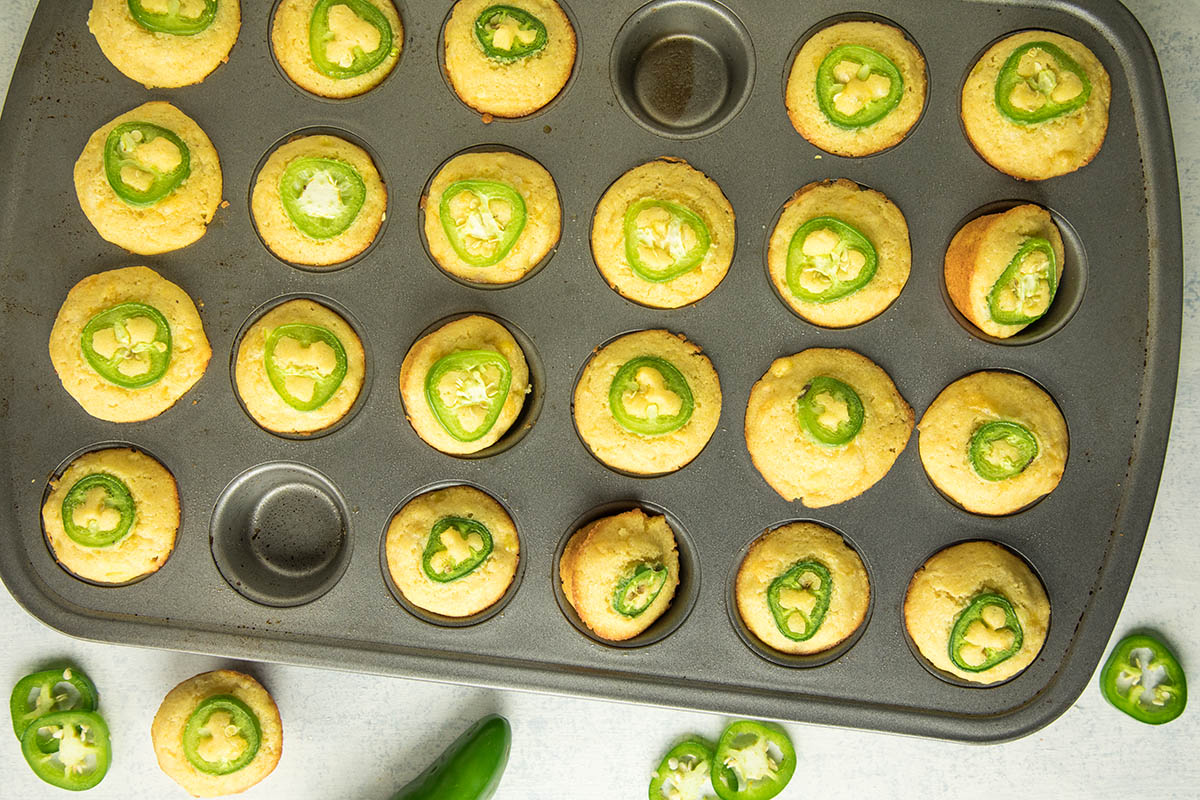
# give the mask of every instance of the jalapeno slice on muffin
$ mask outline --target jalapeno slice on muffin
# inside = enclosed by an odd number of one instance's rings
[[[1027,325],[1042,317],[1050,307],[1056,293],[1058,269],[1056,255],[1050,242],[1046,238],[1032,237],[1022,245],[990,291],[988,297],[988,306],[991,317],[997,323],[1007,325]]]
[[[128,486],[117,477],[106,473],[93,473],[80,479],[68,490],[61,504],[62,523],[68,537],[82,546],[90,548],[109,547],[127,536],[135,520],[136,506]]]
[[[641,356],[630,360],[617,370],[609,389],[609,406],[614,419],[624,428],[634,433],[649,436],[662,435],[680,429],[691,418],[694,408],[694,399],[686,378],[675,366],[665,359],[653,356]]]
[[[152,123],[132,121],[118,125],[110,132],[105,143],[103,159],[106,178],[114,193],[128,205],[139,207],[154,205],[175,190],[190,174],[190,150],[180,137],[167,128]]]
[[[634,618],[645,612],[663,589],[669,574],[667,568],[661,564],[644,564],[638,565],[618,582],[613,594],[613,607],[620,614],[627,617]]]
[[[858,394],[850,385],[829,376],[817,376],[811,379],[797,400],[797,413],[799,421],[804,430],[820,443],[832,446],[845,445],[854,439],[862,428],[864,417],[864,407]]]
[[[495,425],[508,395],[512,377],[512,369],[507,359],[499,353],[488,350],[468,350],[448,354],[434,363],[425,377],[425,393],[430,409],[447,434],[461,442],[472,442],[484,436]]]
[[[698,267],[711,247],[711,236],[705,220],[690,209],[677,203],[651,198],[643,198],[629,205],[624,217],[624,232],[626,257],[633,274],[644,280],[657,283],[667,282]]]
[[[793,641],[806,641],[814,636],[822,624],[829,609],[832,592],[832,577],[827,566],[817,560],[804,560],[793,565],[771,583],[767,591],[767,602],[779,632]],[[797,628],[793,622],[802,622],[803,628]]]
[[[330,158],[302,157],[289,163],[280,178],[279,185],[280,200],[289,218],[301,232],[314,239],[329,239],[345,231],[354,221],[365,202],[366,190],[362,177],[354,167],[346,162]]]
[[[1059,117],[1085,105],[1091,94],[1091,83],[1084,69],[1060,47],[1047,41],[1034,41],[1022,45],[1014,50],[1005,62],[996,80],[995,99],[997,107],[1006,118],[1015,123],[1025,125],[1037,124]]]
[[[788,736],[782,730],[753,721],[743,720],[733,723],[725,729],[717,744],[711,778],[714,789],[722,800],[769,800],[779,794],[791,780],[797,765],[795,749]]]
[[[697,737],[691,737],[674,746],[664,757],[652,776],[648,791],[649,800],[693,800],[704,796],[704,790],[709,781],[714,757],[713,745]]]
[[[203,32],[211,26],[217,14],[219,0],[147,0],[127,0],[130,14],[134,21],[143,28],[153,32],[181,36],[190,36]]]
[[[89,365],[105,380],[123,388],[137,389],[152,385],[161,379],[170,365],[172,352],[172,337],[169,323],[160,311],[152,306],[138,302],[128,302],[119,304],[97,314],[83,328],[80,338],[82,352]]]
[[[309,48],[315,68],[325,76],[338,80],[353,78],[369,72],[385,61],[392,51],[393,36],[390,22],[379,9],[365,0],[318,0],[309,21]]]
[[[31,724],[50,713],[62,711],[95,711],[98,701],[98,694],[95,686],[86,674],[80,670],[71,667],[63,669],[54,669],[41,671],[25,676],[14,686],[10,699],[10,712],[15,734],[20,739]],[[44,752],[54,752],[60,748],[60,740],[43,737],[37,746]]]
[[[473,519],[455,516],[448,516],[440,519],[433,525],[421,561],[422,569],[429,578],[440,583],[447,583],[464,577],[479,568],[490,556],[494,547],[491,533],[485,524]]]
[[[788,251],[786,281],[789,289],[795,297],[807,302],[826,303],[845,297],[858,291],[869,283],[877,271],[878,257],[874,246],[866,236],[856,228],[834,217],[822,216],[811,219],[797,229],[791,240]]]
[[[981,672],[997,665],[1010,658],[1021,650],[1024,637],[1023,628],[1010,601],[1004,595],[988,592],[975,597],[957,616],[949,640],[949,653],[951,660],[958,668],[971,672]]]
[[[252,761],[258,752],[262,736],[258,717],[248,705],[234,696],[226,694],[207,697],[198,704],[187,719],[182,736],[183,752],[189,763],[198,770],[209,775],[227,775],[241,770]]]
[[[857,129],[875,124],[898,106],[904,94],[904,81],[899,69],[893,61],[879,51],[862,45],[846,44],[834,48],[822,61],[817,73],[816,88],[818,103],[826,118],[837,127],[845,129]]]
[[[476,38],[488,58],[502,62],[511,62],[528,57],[544,49],[549,39],[545,24],[534,15],[522,9],[504,5],[494,5],[485,9],[475,18],[474,29]]]
[[[108,728],[103,718],[96,711],[66,710],[49,713],[32,722],[25,730],[21,738],[22,755],[36,775],[45,782],[62,789],[77,791],[87,790],[99,784],[106,774],[111,762],[111,746]],[[52,750],[46,750],[43,743],[54,740],[58,745]]]
[[[512,250],[526,223],[527,217],[526,203],[520,193],[509,184],[488,180],[464,180],[455,182],[444,190],[439,205],[439,217],[447,239],[458,256],[470,266],[487,267],[497,264]]]
[[[1021,474],[1038,454],[1038,443],[1033,433],[1026,426],[1010,421],[993,421],[980,426],[972,436],[969,445],[968,457],[974,471],[984,480],[998,482]]]
[[[268,335],[263,352],[263,362],[269,380],[278,395],[291,407],[301,411],[310,411],[321,407],[332,397],[346,376],[348,367],[347,353],[339,338],[330,330],[321,326],[304,323],[289,323],[277,327]]]

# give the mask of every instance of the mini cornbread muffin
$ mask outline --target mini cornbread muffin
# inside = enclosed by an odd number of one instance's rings
[[[676,308],[696,302],[712,292],[725,276],[731,264],[735,242],[734,210],[716,182],[681,159],[661,158],[630,169],[610,186],[596,207],[591,236],[592,255],[602,276],[620,295],[640,304],[657,308]]]
[[[781,652],[800,655],[816,654],[833,648],[851,636],[863,623],[870,603],[870,587],[863,561],[838,533],[816,523],[796,522],[767,532],[754,542],[740,566],[735,581],[735,591],[738,613],[751,632],[766,645]]]
[[[947,386],[928,408],[919,425],[919,454],[930,480],[941,492],[968,511],[986,515],[1003,515],[1017,512],[1056,488],[1063,474],[1068,456],[1068,433],[1065,420],[1052,398],[1030,379],[1012,373],[983,371],[968,375]]]
[[[241,18],[239,0],[93,0],[88,26],[105,56],[122,73],[150,89],[162,87],[171,88],[199,83],[222,63],[226,61],[239,33]]]
[[[277,7],[271,29],[271,45],[277,61],[289,78],[301,88],[319,96],[334,98],[345,98],[363,94],[377,85],[393,70],[400,56],[404,38],[401,20],[391,0],[282,0]]]
[[[267,690],[251,676],[231,670],[219,670],[198,675],[179,684],[166,695],[152,722],[151,736],[159,767],[194,797],[213,797],[240,793],[260,782],[274,770],[282,752],[282,724],[277,707]]]
[[[899,296],[910,274],[911,250],[907,225],[903,214],[886,196],[845,179],[811,183],[799,190],[786,204],[768,244],[767,266],[775,290],[797,314],[818,326],[836,328],[858,325],[879,315]]]
[[[258,424],[272,432],[305,434],[325,429],[340,421],[352,408],[363,386],[365,375],[365,354],[361,341],[350,324],[332,309],[308,299],[296,299],[275,306],[255,322],[243,335],[235,363],[235,387],[247,411]]]
[[[912,641],[925,659],[938,669],[963,680],[983,684],[995,684],[1020,673],[1034,661],[1045,642],[1050,620],[1050,604],[1042,584],[1025,562],[1009,550],[993,542],[973,541],[950,546],[935,554],[917,570],[909,584],[904,603],[904,624]]]
[[[431,255],[443,270],[467,281],[490,284],[507,284],[519,280],[541,263],[559,240],[561,228],[561,208],[556,186],[550,174],[537,161],[509,152],[470,152],[453,157],[436,174],[422,203],[425,233]]]
[[[751,390],[745,421],[746,443],[754,465],[772,488],[788,501],[799,499],[806,507],[821,507],[843,502],[861,494],[884,477],[906,445],[914,424],[914,414],[884,370],[853,350],[812,348],[795,355],[777,359]]]
[[[559,574],[564,595],[581,620],[598,637],[611,641],[625,641],[643,632],[668,609],[679,582],[679,558],[673,531],[664,516],[648,516],[639,508],[594,521],[572,535],[560,559]]]
[[[518,566],[519,542],[516,527],[504,508],[488,494],[469,486],[454,486],[421,494],[407,503],[393,518],[387,530],[385,549],[389,573],[393,581],[406,600],[424,610],[450,617],[466,617],[482,612],[500,600],[512,584]]]
[[[49,355],[64,388],[90,415],[109,422],[133,422],[152,418],[169,408],[202,377],[212,354],[196,306],[184,291],[149,268],[139,266],[106,271],[82,279],[69,292],[56,317],[49,341]]]
[[[383,222],[387,205],[387,191],[369,154],[360,147],[341,138],[325,134],[298,137],[273,151],[258,174],[251,196],[251,210],[257,229],[270,250],[284,261],[307,266],[330,266],[349,260],[364,251],[374,240]]]
[[[945,255],[944,272],[947,290],[956,308],[983,333],[1000,338],[1011,337],[1046,314],[1054,299],[1063,272],[1065,255],[1062,237],[1049,212],[1039,206],[1026,204],[1001,213],[982,216],[968,223],[955,234]]]
[[[642,475],[664,474],[682,468],[701,452],[718,426],[722,397],[717,372],[699,347],[682,336],[663,330],[648,330],[625,335],[598,349],[585,367],[576,386],[573,405],[575,424],[582,440],[599,460],[615,469]]]
[[[165,101],[151,101],[117,117],[92,134],[74,167],[74,181],[77,197],[84,214],[104,239],[136,254],[151,255],[179,249],[201,238],[222,200],[222,176],[218,156],[208,137],[193,120]]]
[[[502,3],[489,0],[458,0],[444,28],[446,74],[455,92],[464,103],[485,115],[510,118],[526,116],[543,107],[558,95],[572,74],[576,51],[576,36],[569,20],[555,0],[506,0]]]
[[[102,584],[123,584],[153,573],[163,565],[173,550],[180,519],[180,506],[176,483],[170,472],[153,457],[129,448],[110,448],[88,452],[75,459],[59,478],[50,481],[50,489],[42,510],[43,527],[51,552],[62,567],[80,578]]]
[[[785,92],[788,114],[795,129],[817,148],[839,155],[855,157],[872,154],[896,145],[906,136],[922,114],[926,96],[926,65],[919,49],[897,28],[877,22],[853,21],[835,24],[818,31],[801,47],[792,65]]]
[[[485,449],[499,440],[518,417],[530,390],[528,365],[521,347],[505,327],[491,318],[473,315],[451,321],[418,340],[406,354],[400,370],[400,391],[408,420],[420,437],[432,447],[451,455],[466,455]]]
[[[1069,173],[1089,163],[1099,151],[1106,136],[1111,89],[1110,76],[1095,55],[1080,42],[1050,31],[1026,31],[1009,36],[988,49],[971,70],[962,89],[961,116],[967,136],[980,156],[996,169],[1023,180],[1041,180]]]

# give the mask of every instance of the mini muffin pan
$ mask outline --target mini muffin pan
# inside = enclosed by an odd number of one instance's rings
[[[400,1],[405,49],[392,77],[361,97],[329,103],[295,90],[273,65],[267,4],[243,4],[243,28],[229,60],[198,86],[150,93],[108,64],[86,27],[87,3],[43,0],[30,29],[0,123],[0,339],[5,345],[0,370],[0,573],[11,592],[34,616],[63,631],[91,639],[509,688],[545,691],[977,741],[1012,739],[1046,724],[1075,701],[1103,652],[1136,564],[1156,494],[1171,416],[1180,337],[1182,266],[1178,188],[1165,98],[1154,52],[1137,22],[1115,1],[878,0],[863,9],[902,28],[926,55],[930,82],[926,112],[902,144],[866,159],[823,154],[792,130],[782,96],[791,57],[806,34],[859,8],[836,0],[683,0],[568,2],[580,43],[574,77],[550,107],[524,120],[485,123],[454,96],[439,73],[438,42],[448,2]],[[815,346],[852,348],[884,367],[919,417],[945,385],[978,369],[1015,370],[1043,385],[1064,411],[1072,436],[1066,473],[1056,492],[1021,513],[999,519],[971,515],[942,498],[922,473],[915,434],[886,478],[853,501],[815,511],[780,499],[752,467],[741,432],[749,389],[775,359]],[[87,274],[144,263],[186,290],[200,308],[215,355],[203,379],[170,410],[145,422],[117,426],[88,417],[61,388],[46,351],[51,325],[68,289]],[[1022,183],[993,170],[970,148],[958,119],[961,84],[975,59],[998,38],[1027,27],[1057,31],[1086,43],[1114,81],[1108,140],[1091,166],[1043,183]],[[188,248],[148,259],[125,253],[97,236],[75,201],[71,168],[92,130],[149,99],[168,99],[202,126],[221,155],[226,200],[203,239]],[[663,327],[697,342],[718,370],[724,397],[720,426],[703,453],[676,474],[643,479],[620,475],[597,462],[576,436],[570,408],[575,378],[595,347],[620,333]],[[654,310],[626,301],[603,283],[588,247],[592,211],[608,184],[633,166],[663,155],[681,157],[717,181],[737,214],[738,242],[730,274],[705,300],[680,310]],[[871,322],[845,330],[823,330],[798,319],[776,296],[766,276],[764,240],[783,201],[808,182],[842,176],[885,193],[907,217],[913,250],[912,276],[896,303]],[[907,647],[900,611],[909,578],[929,554],[966,538],[995,540],[1023,556],[1043,580],[1053,607],[1048,641],[1035,663],[1015,679],[991,688],[957,685],[932,674]],[[553,174],[564,206],[562,240],[543,268],[518,286],[484,290],[452,280],[429,260],[420,235],[422,188],[449,156],[475,146],[527,152]],[[178,480],[184,516],[175,551],[159,572],[129,585],[104,588],[75,579],[54,561],[43,538],[39,509],[48,478],[69,455],[116,439],[154,453]],[[501,610],[466,626],[451,626],[410,613],[395,599],[379,557],[382,534],[399,503],[416,492],[454,482],[481,486],[506,506],[520,530],[522,566]],[[873,608],[863,628],[834,658],[800,662],[764,655],[730,617],[730,583],[746,546],[765,530],[793,520],[814,520],[845,534],[870,568]],[[298,438],[270,435],[241,410],[227,366],[245,321],[263,305],[296,294],[330,299],[361,330],[374,374],[352,419],[323,436]],[[388,183],[390,221],[365,255],[334,271],[298,270],[270,255],[257,236],[246,204],[256,167],[277,142],[310,130],[336,130],[367,146]],[[535,371],[519,440],[472,458],[452,458],[422,443],[404,417],[396,377],[410,344],[440,320],[468,313],[488,313],[516,331]],[[682,543],[683,581],[670,611],[637,647],[610,647],[581,631],[559,595],[556,554],[569,532],[599,511],[636,506],[667,512]],[[1064,225],[1071,260],[1051,317],[1001,346],[964,329],[944,300],[941,258],[959,224],[1011,201],[1041,203]]]

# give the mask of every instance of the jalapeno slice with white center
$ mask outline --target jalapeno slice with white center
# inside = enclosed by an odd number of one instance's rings
[[[206,30],[212,25],[218,10],[219,0],[126,0],[130,14],[137,24],[148,31],[180,36],[193,36]]]
[[[985,592],[973,598],[970,602],[956,617],[949,640],[949,655],[952,662],[960,669],[970,672],[982,672],[1001,663],[1019,652],[1023,642],[1023,628],[1010,601],[1003,595],[992,592]]]
[[[613,594],[613,608],[623,616],[634,618],[645,612],[661,592],[668,578],[668,570],[664,565],[656,563],[643,563],[636,566],[618,581]]]
[[[442,227],[451,246],[462,261],[474,267],[487,267],[495,265],[505,258],[515,245],[527,221],[526,205],[523,196],[511,185],[497,181],[474,179],[454,182],[443,191],[438,211]]]
[[[463,578],[483,565],[490,556],[494,548],[492,536],[487,526],[477,520],[458,516],[448,516],[440,519],[433,525],[422,557],[422,568],[427,577],[439,583],[447,583]]]
[[[188,762],[199,771],[211,775],[226,775],[242,769],[252,761],[258,752],[262,736],[258,717],[246,703],[231,695],[213,695],[202,700],[188,718],[182,736],[182,747]]]
[[[475,20],[474,29],[476,38],[488,58],[500,62],[511,62],[523,59],[538,53],[546,47],[548,40],[547,30],[544,23],[534,15],[522,9],[505,5],[493,5],[481,12]]]
[[[375,6],[366,0],[318,0],[309,21],[309,46],[314,65],[319,72],[328,77],[339,80],[357,77],[373,70],[387,59],[393,48],[393,32],[387,17]]]
[[[1084,69],[1060,47],[1049,42],[1037,41],[1024,44],[1012,52],[999,72],[995,86],[995,103],[1001,114],[1010,121],[1020,125],[1033,125],[1062,116],[1084,106],[1090,97],[1091,83]]]
[[[429,408],[444,430],[454,439],[461,442],[473,442],[485,436],[494,426],[508,398],[512,375],[511,366],[505,357],[498,352],[487,350],[466,350],[449,354],[436,361],[425,376],[425,394]]]
[[[839,446],[847,444],[855,438],[862,428],[865,412],[860,397],[850,385],[829,376],[816,376],[810,380],[797,400],[797,415],[801,428],[820,444],[831,446]]]
[[[336,392],[347,374],[348,358],[341,340],[327,328],[306,323],[288,323],[277,327],[271,331],[266,340],[263,352],[264,367],[269,381],[276,392],[288,405],[300,411],[313,411],[324,405]]]
[[[876,273],[878,264],[877,252],[869,239],[858,229],[834,217],[822,216],[811,219],[800,226],[793,235],[789,245],[786,273],[786,282],[791,293],[800,300],[816,303],[828,303],[855,293],[868,284]]]
[[[878,51],[862,45],[847,44],[836,47],[825,58],[817,70],[816,89],[818,104],[827,119],[837,127],[850,130],[864,128],[881,120],[899,105],[904,93],[904,80],[894,61]]]
[[[690,420],[694,409],[694,399],[686,378],[671,362],[656,356],[640,356],[628,361],[617,370],[609,389],[609,406],[614,419],[625,429],[644,436],[659,436],[678,430]]]
[[[1020,475],[1030,464],[1038,454],[1038,442],[1033,433],[1025,426],[1011,421],[993,421],[981,425],[971,437],[968,448],[968,459],[973,469],[980,478],[994,483]]]
[[[61,507],[61,518],[64,530],[70,539],[83,547],[92,548],[108,547],[121,541],[129,534],[136,517],[136,504],[126,483],[116,476],[106,473],[93,473],[78,480],[65,495]]]
[[[365,201],[366,189],[361,175],[351,164],[335,159],[303,156],[290,162],[280,178],[279,187],[280,200],[289,218],[301,233],[318,240],[328,239],[343,233],[354,222]]]
[[[116,126],[107,137],[103,157],[106,179],[116,195],[127,204],[136,207],[144,207],[156,204],[170,194],[184,182],[190,174],[190,149],[176,133],[159,125],[147,122],[129,121]]]
[[[1032,237],[1024,242],[988,294],[988,308],[992,320],[1003,325],[1025,325],[1040,319],[1049,309],[1057,290],[1057,259],[1051,243],[1046,238]]]
[[[162,313],[152,306],[138,302],[126,302],[100,312],[85,325],[81,334],[81,349],[86,361],[104,379],[118,386],[129,389],[139,389],[154,384],[163,377],[169,367],[172,353],[172,339],[170,325]]]
[[[654,198],[643,198],[629,205],[624,216],[624,238],[626,259],[633,273],[643,280],[656,283],[666,282],[698,268],[711,247],[711,235],[707,224],[699,214],[680,204]]]
[[[814,636],[822,624],[829,609],[833,580],[828,567],[819,561],[809,559],[797,562],[772,581],[767,590],[767,602],[777,628],[782,635],[794,641],[806,641]],[[802,623],[801,627],[795,626],[796,621]]]

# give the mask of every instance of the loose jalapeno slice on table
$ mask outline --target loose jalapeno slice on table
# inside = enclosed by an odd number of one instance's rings
[[[304,323],[289,323],[275,327],[266,338],[263,354],[264,367],[269,381],[276,392],[288,405],[300,411],[312,411],[321,407],[334,395],[346,376],[348,364],[347,354],[341,341],[334,333],[325,327]]]
[[[1034,322],[1045,314],[1053,300],[1057,289],[1057,259],[1051,243],[1042,237],[1031,237],[1023,243],[989,292],[988,299],[989,312],[992,319],[999,324],[1010,325],[1022,325]]]
[[[435,582],[446,583],[464,577],[478,568],[487,560],[493,551],[493,539],[487,526],[477,520],[455,516],[448,516],[440,519],[433,525],[422,557],[422,568],[426,575]]]
[[[219,0],[137,0],[127,0],[128,7],[133,20],[144,29],[154,32],[185,36],[191,36],[202,32],[211,26],[217,13]]]
[[[312,11],[309,23],[309,49],[316,69],[328,77],[340,80],[356,77],[369,72],[384,62],[392,51],[393,35],[391,26],[386,16],[368,0],[318,0]]]
[[[259,719],[252,709],[239,699],[231,695],[214,695],[202,700],[188,718],[181,738],[185,757],[199,771],[213,775],[226,775],[242,769],[253,760],[260,747],[261,733]]]
[[[1045,41],[1035,41],[1020,46],[1012,52],[1001,69],[995,84],[995,102],[1001,114],[1014,123],[1025,125],[1040,123],[1061,116],[1084,106],[1090,97],[1091,83],[1084,69],[1058,46]]]
[[[141,302],[125,302],[112,307],[96,315],[85,325],[81,334],[81,348],[85,359],[102,378],[123,388],[138,389],[151,385],[161,379],[169,367],[172,353],[172,337],[169,323],[159,310]]]
[[[525,10],[505,5],[493,5],[481,12],[474,22],[475,35],[486,56],[496,61],[509,62],[528,57],[544,49],[548,40],[546,27],[542,21]]]
[[[448,354],[437,361],[428,371],[425,381],[425,395],[431,411],[446,432],[460,442],[473,442],[487,434],[495,424],[506,402],[511,384],[512,371],[508,360],[498,352],[487,350],[467,350]]]
[[[797,400],[797,415],[801,427],[819,443],[831,446],[845,445],[854,439],[862,428],[865,414],[863,405],[857,392],[849,385],[837,379],[827,376],[816,376],[810,380]]]
[[[93,683],[83,671],[73,668],[40,671],[26,676],[15,685],[10,698],[10,711],[14,732],[19,740],[33,722],[51,713],[62,711],[94,711],[98,701],[98,693]],[[58,750],[60,745],[59,739],[43,738],[37,746],[46,753]]]
[[[461,180],[453,183],[443,191],[438,211],[441,224],[449,242],[459,258],[469,265],[477,267],[488,267],[497,264],[512,250],[526,223],[527,213],[523,197],[514,187],[502,182],[487,180]]]
[[[134,522],[136,514],[135,502],[126,483],[119,478],[107,473],[93,473],[80,479],[69,489],[61,505],[61,518],[64,530],[70,539],[82,546],[90,548],[106,547],[117,543],[127,536]]]
[[[709,796],[704,790],[710,779],[714,757],[714,748],[707,742],[695,737],[680,742],[666,754],[653,774],[648,790],[649,800],[700,800]]]
[[[49,713],[29,723],[21,738],[22,755],[36,775],[44,781],[59,788],[76,791],[89,789],[99,784],[108,770],[111,760],[111,746],[108,728],[102,717],[94,711],[68,710]],[[45,743],[52,740],[58,744],[54,750],[46,749]]]
[[[643,198],[633,203],[627,208],[624,219],[624,236],[626,259],[633,273],[643,280],[656,283],[667,282],[694,269],[700,265],[711,246],[711,236],[708,226],[702,217],[687,207],[676,203],[652,198]]]
[[[903,78],[896,64],[883,54],[867,46],[848,44],[835,47],[825,58],[817,70],[816,89],[818,104],[829,121],[837,127],[853,130],[869,126],[879,121],[897,107],[903,97],[904,85]]]
[[[1151,724],[1162,724],[1177,718],[1184,710],[1187,700],[1186,677],[1178,661],[1166,645],[1152,636],[1141,634],[1126,637],[1119,642],[1105,663],[1099,678],[1102,694],[1113,706],[1139,721]]]
[[[280,199],[287,215],[300,231],[309,237],[320,240],[331,238],[345,231],[355,220],[365,201],[366,189],[362,177],[353,166],[345,162],[330,158],[302,157],[289,162],[280,179],[279,186]]]
[[[956,667],[969,672],[982,672],[1001,663],[1019,652],[1023,642],[1023,628],[1010,601],[1001,594],[986,592],[975,597],[956,617],[948,642],[950,660]]]
[[[786,275],[786,282],[793,295],[806,302],[825,303],[840,299],[860,290],[875,276],[878,263],[877,253],[872,243],[856,228],[834,217],[822,216],[807,221],[796,230],[789,244]]]
[[[711,775],[713,785],[721,800],[768,800],[781,792],[791,780],[796,767],[796,753],[788,736],[781,730],[752,721],[742,720],[727,727],[717,744]]]
[[[175,132],[153,123],[132,121],[117,125],[107,136],[103,157],[106,179],[116,195],[128,205],[142,207],[153,205],[166,197],[183,183],[190,174],[190,149]]]
[[[613,594],[613,607],[621,615],[632,618],[639,616],[651,605],[663,589],[668,576],[668,571],[665,565],[644,563],[636,566],[618,581]]]
[[[1023,472],[1038,454],[1038,442],[1032,432],[1023,425],[1009,421],[986,422],[972,435],[968,449],[968,459],[977,475],[985,480],[995,482],[1013,477]]]
[[[813,637],[823,622],[829,608],[833,583],[830,571],[823,563],[815,560],[805,560],[795,564],[772,581],[767,590],[767,601],[778,631],[792,641],[805,641]],[[792,622],[797,619],[804,624],[799,630]]]
[[[609,406],[614,419],[624,428],[634,433],[649,436],[663,435],[679,429],[687,423],[694,411],[694,399],[685,376],[670,362],[656,356],[640,356],[628,361],[617,370],[609,389]]]

